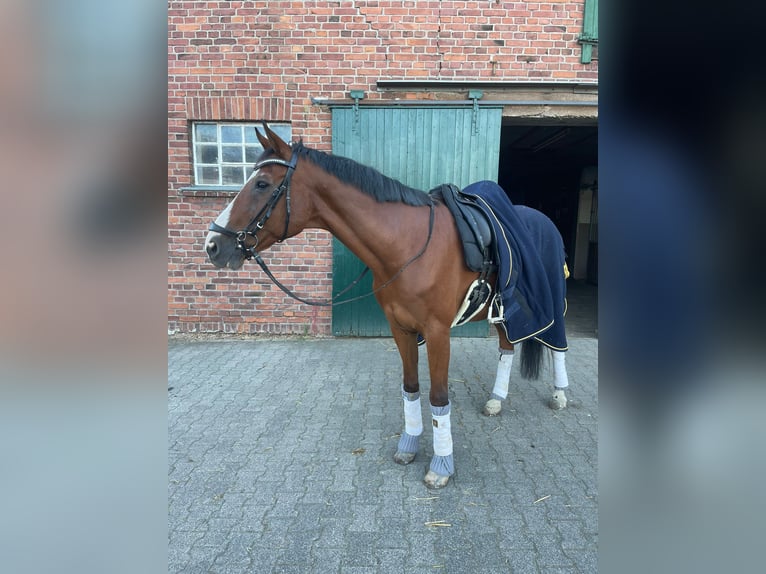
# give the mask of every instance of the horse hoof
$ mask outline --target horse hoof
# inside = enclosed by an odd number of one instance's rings
[[[439,489],[445,487],[448,483],[450,477],[437,474],[430,469],[425,476],[424,481],[427,487],[434,489]]]
[[[495,416],[500,413],[502,408],[502,404],[500,400],[496,399],[489,399],[486,403],[483,410],[483,414],[486,416]]]
[[[397,451],[394,456],[394,460],[397,464],[404,465],[410,464],[416,457],[416,453],[413,453]]]
[[[550,408],[554,410],[561,410],[567,407],[567,399],[563,390],[556,390],[553,395],[549,402]]]

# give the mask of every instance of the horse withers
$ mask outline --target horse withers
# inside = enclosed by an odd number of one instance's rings
[[[310,228],[327,230],[368,266],[373,278],[373,292],[388,321],[402,361],[402,385],[404,428],[393,460],[406,465],[415,459],[423,429],[418,372],[418,335],[426,340],[430,378],[429,399],[432,417],[434,455],[424,480],[427,486],[437,489],[446,485],[454,472],[448,379],[450,352],[450,329],[470,287],[480,275],[466,266],[454,219],[444,204],[433,196],[407,186],[353,160],[313,150],[300,143],[287,144],[264,123],[265,136],[255,130],[264,150],[245,185],[211,225],[204,245],[211,262],[219,268],[239,269],[247,259],[255,259],[275,282],[260,254],[274,244]],[[550,345],[542,337],[547,328],[522,338],[521,367],[523,376],[534,378],[539,374],[543,343],[553,350],[554,392],[550,402],[553,409],[566,407],[565,389],[568,385],[563,348]],[[497,307],[522,314],[535,307],[536,294],[523,291],[524,267],[519,259],[500,281],[496,272],[487,279],[497,292],[493,300]],[[487,415],[498,415],[507,394],[514,353],[515,333],[501,316],[496,319],[500,356],[492,394],[482,411]],[[487,319],[491,307],[488,303],[471,320]],[[516,229],[522,243],[533,241],[526,229]],[[299,300],[311,304],[319,304],[296,296]],[[564,316],[554,318],[560,326]],[[505,237],[506,247],[514,242]],[[560,235],[554,244],[562,245]],[[503,288],[508,296],[499,297]]]

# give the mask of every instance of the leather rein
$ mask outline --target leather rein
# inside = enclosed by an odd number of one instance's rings
[[[259,241],[256,233],[264,227],[280,199],[284,194],[286,205],[286,216],[283,234],[277,242],[283,242],[287,237],[291,211],[290,206],[290,183],[298,160],[297,149],[293,151],[289,162],[276,158],[265,159],[254,166],[254,172],[267,165],[281,165],[288,168],[286,174],[281,183],[274,191],[268,201],[252,219],[246,227],[238,231],[232,231],[213,222],[209,225],[209,230],[236,239],[237,247],[247,260],[254,259],[272,282],[287,295],[305,304],[316,306],[336,306],[346,304],[372,296],[389,285],[403,273],[405,269],[424,254],[431,240],[434,220],[434,203],[430,204],[428,235],[425,243],[421,250],[404,264],[392,277],[369,293],[340,301],[334,301],[339,297],[358,284],[370,269],[366,266],[358,277],[350,284],[328,301],[312,301],[299,296],[281,283],[272,273],[257,251],[255,251]],[[256,242],[250,246],[246,246],[246,241],[249,236]]]

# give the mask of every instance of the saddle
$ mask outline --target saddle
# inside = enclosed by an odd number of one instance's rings
[[[491,273],[497,269],[493,259],[493,235],[490,223],[482,211],[472,199],[463,195],[459,189],[454,184],[444,184],[431,190],[429,194],[443,202],[451,212],[455,220],[461,241],[466,265],[471,271]]]
[[[494,259],[495,250],[492,226],[482,210],[470,197],[464,195],[454,184],[444,184],[433,189],[429,193],[432,197],[440,199],[453,215],[461,242],[466,266],[473,271],[480,273],[480,277],[471,285],[452,326],[459,326],[467,322],[482,309],[492,294],[492,288],[486,278],[497,270],[497,265]]]

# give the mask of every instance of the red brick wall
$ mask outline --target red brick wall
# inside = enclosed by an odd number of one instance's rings
[[[328,109],[311,104],[310,96],[344,99],[350,89],[365,89],[367,100],[394,96],[376,91],[377,79],[596,82],[598,63],[580,64],[583,0],[564,2],[419,1],[269,1],[256,2],[170,1],[168,13],[168,131],[169,151],[168,207],[169,271],[168,308],[169,330],[329,335],[331,311],[295,303],[273,287],[253,263],[236,272],[216,270],[207,262],[202,248],[207,227],[232,196],[219,192],[184,196],[181,189],[192,184],[190,122],[196,120],[278,120],[292,122],[293,135],[313,147],[330,152],[331,121]],[[265,257],[277,276],[300,293],[322,298],[331,295],[331,237],[323,231],[308,231],[270,250]],[[401,97],[428,97],[422,94],[395,94]]]

